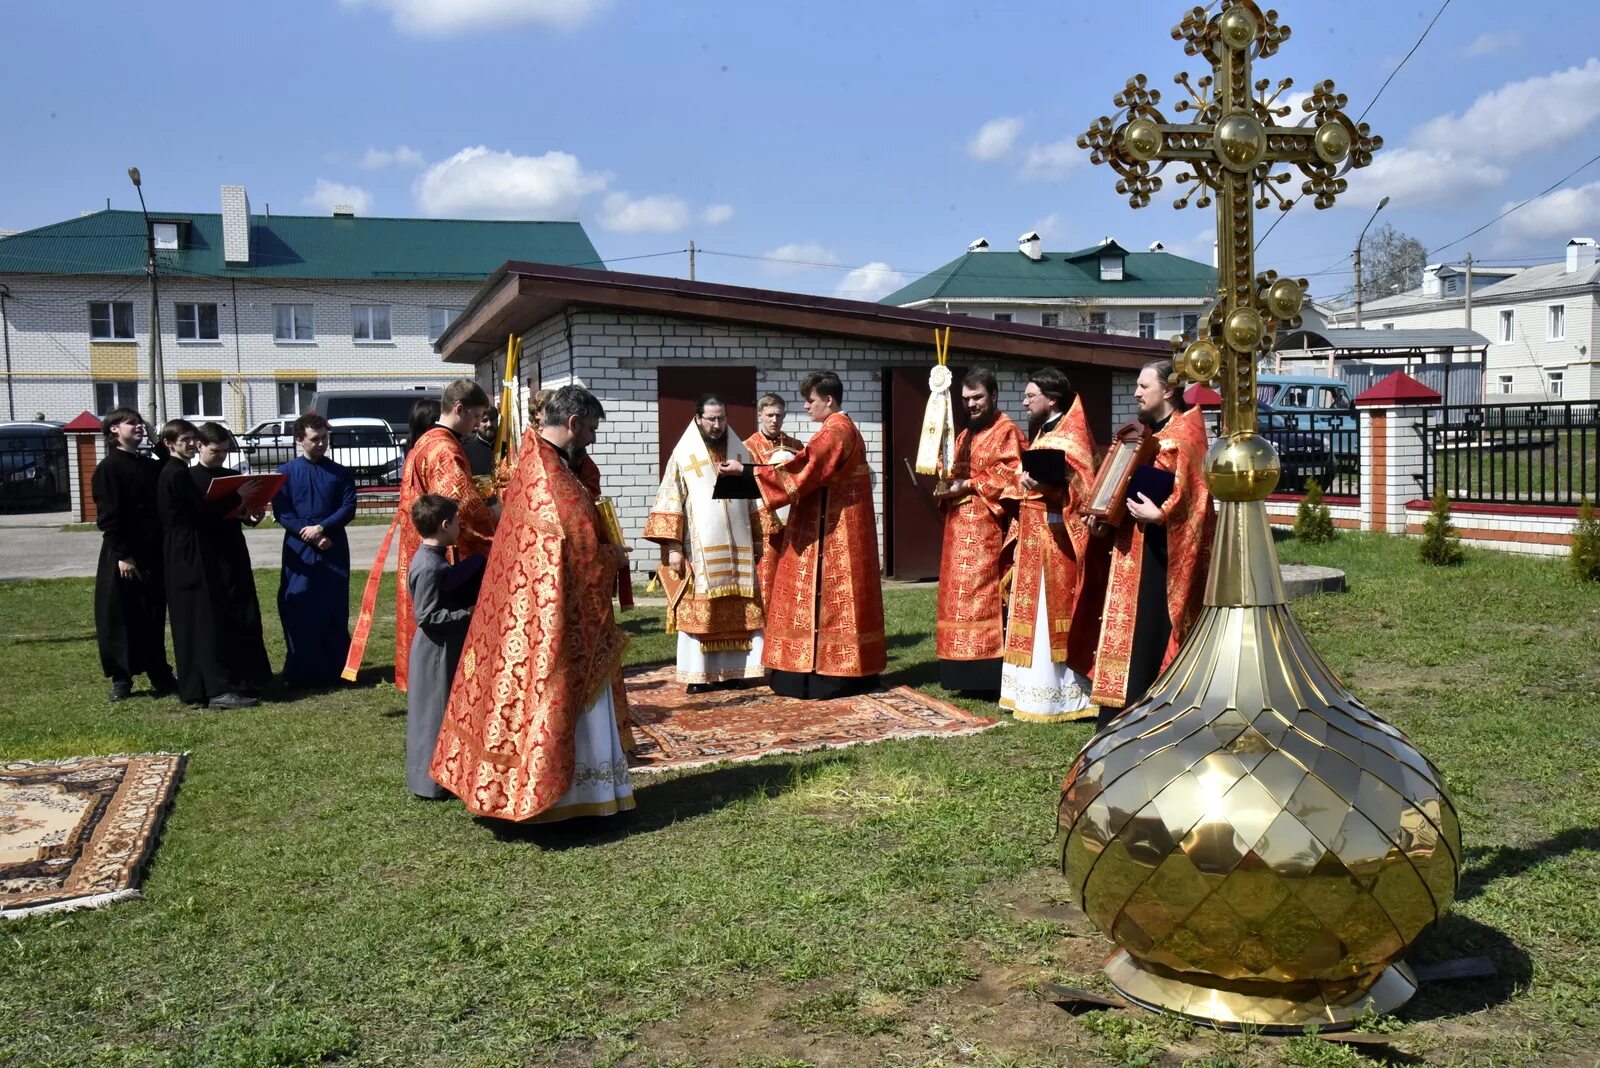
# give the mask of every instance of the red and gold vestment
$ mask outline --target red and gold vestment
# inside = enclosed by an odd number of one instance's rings
[[[1000,581],[1008,566],[1003,549],[1013,514],[1003,497],[1016,481],[1025,436],[1006,414],[998,413],[991,424],[974,435],[970,427],[961,431],[955,442],[951,479],[966,480],[972,492],[956,501],[940,503],[945,515],[936,624],[936,653],[941,660],[994,660],[1002,657],[1004,637],[1004,604]]]
[[[774,512],[763,505],[758,537],[764,542],[758,563],[758,594],[764,606],[770,598],[775,582],[782,536],[782,525]],[[771,463],[773,454],[781,450],[793,456],[798,454],[804,446],[797,438],[783,432],[777,441],[770,440],[759,430],[743,442],[755,463]]]
[[[755,480],[769,509],[792,506],[782,537],[772,593],[768,600],[763,663],[772,670],[846,677],[871,676],[881,672],[886,662],[881,582],[872,484],[863,439],[850,417],[838,412],[829,416],[797,455],[779,468],[755,468]]]
[[[574,734],[579,718],[609,688],[621,722],[626,704],[620,668],[627,638],[616,624],[611,601],[619,563],[603,542],[593,496],[549,443],[531,430],[525,434],[516,470],[502,494],[502,517],[484,575],[480,598],[466,637],[430,774],[477,815],[520,821],[536,818],[566,793],[574,777]]]

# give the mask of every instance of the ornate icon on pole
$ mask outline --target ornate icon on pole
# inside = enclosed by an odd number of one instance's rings
[[[1207,480],[1220,509],[1202,616],[1176,657],[1148,694],[1089,742],[1068,773],[1060,806],[1062,866],[1083,908],[1120,947],[1105,966],[1113,985],[1135,1003],[1221,1024],[1290,1028],[1347,1026],[1369,1009],[1389,1012],[1415,993],[1415,978],[1399,957],[1454,900],[1459,872],[1460,827],[1440,773],[1404,736],[1357,700],[1315,653],[1287,605],[1264,503],[1280,476],[1276,450],[1256,429],[1256,364],[1282,328],[1297,325],[1307,282],[1254,271],[1253,208],[1292,206],[1276,188],[1299,169],[1303,194],[1323,209],[1348,188],[1344,173],[1368,164],[1383,142],[1349,118],[1331,81],[1316,85],[1299,126],[1277,125],[1291,110],[1274,102],[1292,83],[1250,82],[1252,59],[1272,56],[1291,31],[1251,0],[1224,0],[1216,16],[1194,7],[1172,33],[1212,68],[1193,85],[1186,73],[1174,79],[1188,94],[1173,110],[1194,113],[1192,123],[1169,123],[1142,74],[1115,97],[1119,115],[1099,118],[1078,142],[1119,174],[1117,188],[1135,208],[1147,205],[1168,162],[1185,165],[1177,207],[1217,205],[1219,293],[1197,336],[1174,340],[1177,383],[1221,381],[1223,430],[1207,454]]]

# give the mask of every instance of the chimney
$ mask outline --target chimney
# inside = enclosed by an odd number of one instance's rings
[[[1164,243],[1159,240],[1155,240],[1148,247],[1148,251],[1153,253],[1166,251]]]
[[[332,206],[332,215],[335,217],[346,217],[351,218],[355,217],[356,213],[354,205],[338,203]]]
[[[1600,251],[1594,238],[1576,237],[1568,241],[1566,249],[1566,274],[1594,267],[1600,258],[1596,253]]]
[[[1424,267],[1422,278],[1422,294],[1426,297],[1443,297],[1443,283],[1439,276],[1443,264],[1430,264]]]
[[[221,189],[224,261],[226,265],[248,265],[250,261],[250,210],[245,187],[238,185],[223,185]]]
[[[1036,261],[1042,260],[1041,236],[1035,231],[1031,231],[1022,235],[1018,239],[1020,252],[1031,260]]]
[[[971,242],[967,247],[967,252],[987,252],[990,246],[986,238],[981,237]]]

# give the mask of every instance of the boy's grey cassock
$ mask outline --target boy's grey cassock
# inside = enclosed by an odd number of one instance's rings
[[[420,797],[443,798],[452,796],[430,778],[429,771],[456,667],[460,657],[487,556],[479,554],[454,565],[447,563],[443,548],[422,544],[410,564],[408,582],[417,626],[412,640],[408,695],[406,772],[409,790]]]

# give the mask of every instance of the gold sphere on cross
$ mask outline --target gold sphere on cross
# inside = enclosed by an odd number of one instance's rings
[[[1267,307],[1273,318],[1283,321],[1292,319],[1299,314],[1304,302],[1304,292],[1296,281],[1286,278],[1279,278],[1267,290],[1265,301]]]
[[[1161,129],[1157,123],[1147,118],[1139,118],[1128,123],[1123,132],[1122,142],[1125,150],[1130,157],[1141,162],[1147,162],[1155,157],[1163,147],[1164,139]]]
[[[1195,382],[1207,382],[1213,379],[1220,370],[1223,356],[1219,347],[1214,343],[1205,339],[1199,339],[1189,344],[1182,353],[1180,360],[1181,369],[1185,377]]]
[[[1314,149],[1318,157],[1325,163],[1333,164],[1341,162],[1349,155],[1352,145],[1350,131],[1344,123],[1339,121],[1331,121],[1319,127],[1314,136]]]
[[[1266,148],[1266,137],[1263,125],[1258,118],[1246,112],[1233,112],[1222,118],[1216,125],[1214,136],[1214,151],[1222,165],[1235,172],[1247,172],[1262,159]]]
[[[1252,14],[1246,9],[1240,6],[1235,6],[1228,9],[1219,19],[1218,26],[1222,42],[1230,48],[1243,49],[1249,46],[1256,38],[1258,31],[1258,25]]]
[[[1250,307],[1240,307],[1228,314],[1224,324],[1224,338],[1229,347],[1240,353],[1254,353],[1260,346],[1266,332],[1265,324],[1259,312]]]
[[[1260,501],[1269,496],[1278,484],[1281,468],[1276,449],[1269,440],[1250,430],[1217,439],[1208,450],[1206,461],[1207,480],[1213,496],[1220,501]]]

